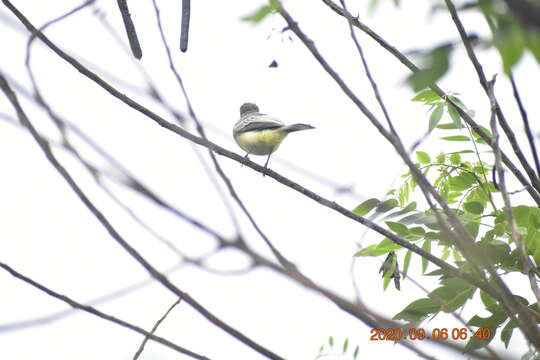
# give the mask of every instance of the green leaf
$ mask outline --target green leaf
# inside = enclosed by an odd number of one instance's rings
[[[415,235],[424,236],[426,233],[425,229],[423,227],[417,226],[409,229],[409,233]]]
[[[508,319],[508,315],[503,311],[501,311],[501,308],[498,304],[497,306],[496,306],[498,310],[489,317],[485,318],[481,317],[477,315],[473,316],[467,323],[467,325],[483,328],[487,327],[488,328],[496,329],[498,327]]]
[[[513,330],[517,327],[514,321],[510,320],[503,329],[501,333],[501,339],[504,343],[506,348],[508,348],[509,342],[512,336],[513,332]]]
[[[378,212],[386,212],[398,206],[398,201],[395,199],[388,199],[383,202],[382,202],[377,206],[375,211]]]
[[[359,347],[358,344],[355,348],[353,355],[353,358],[356,359],[359,353]]]
[[[455,165],[459,165],[461,162],[461,158],[459,154],[460,153],[452,153],[450,156],[449,161],[450,159],[451,164]]]
[[[374,257],[379,256],[386,253],[390,251],[390,250],[383,248],[378,248],[376,244],[363,248],[354,254],[354,257]]]
[[[409,203],[406,207],[401,210],[400,213],[403,214],[407,213],[416,209],[417,205],[417,203],[413,201],[414,202]]]
[[[523,240],[528,253],[532,255],[536,263],[540,265],[540,232],[536,228],[536,227],[532,225],[526,226],[527,232]]]
[[[461,261],[462,260],[462,256],[461,255],[457,249],[453,249],[452,254],[455,262]]]
[[[348,338],[346,338],[343,344],[342,350],[344,352],[342,353],[346,353],[348,348],[349,342]]]
[[[467,108],[462,101],[458,97],[453,95],[449,95],[448,98],[450,101],[456,105],[471,117],[474,117],[474,111],[470,109]]]
[[[409,215],[401,219],[400,220],[401,223],[406,224],[436,224],[437,220],[435,216],[433,215],[427,215],[423,213],[416,213]]]
[[[479,127],[488,137],[492,137],[493,136],[490,130],[483,126],[479,125]],[[478,139],[480,139],[481,138],[479,134],[474,129],[473,131],[473,135]]]
[[[478,243],[478,245],[482,252],[489,260],[492,264],[501,263],[505,262],[510,255],[511,249],[509,245],[505,242],[500,240],[492,240],[485,243],[484,242]]]
[[[440,99],[440,96],[434,91],[430,89],[427,89],[420,92],[414,97],[410,100],[413,101],[422,102],[430,104],[434,102],[435,101]]]
[[[490,329],[491,337],[488,339],[484,339],[486,338],[472,336],[468,342],[465,346],[464,352],[471,352],[475,350],[479,349],[488,345],[494,337],[495,334],[497,329],[493,328],[494,329]]]
[[[446,261],[450,255],[450,250],[448,246],[444,246],[446,247],[443,250],[443,252],[441,258],[444,261]]]
[[[384,238],[377,246],[378,249],[384,249],[388,251],[386,252],[390,251],[397,250],[402,248],[401,245],[397,244],[392,240],[388,238]]]
[[[431,241],[430,239],[426,239],[423,244],[422,247],[423,250],[429,253],[430,253],[431,249]],[[422,273],[425,273],[426,270],[428,265],[428,261],[426,258],[422,257]]]
[[[520,205],[522,206],[517,206],[512,208],[512,211],[517,224],[520,227],[528,227],[529,223],[530,208],[526,206]]]
[[[409,234],[408,227],[398,222],[386,221],[386,225],[399,236],[404,236],[408,234]]]
[[[437,105],[433,111],[432,112],[429,118],[429,131],[431,132],[437,125],[441,119],[443,114],[444,109],[444,105]]]
[[[459,175],[451,177],[448,181],[448,185],[450,190],[455,191],[459,191],[468,190],[471,186],[473,184],[476,182],[476,178],[474,176],[467,172],[461,172]]]
[[[441,124],[437,125],[437,128],[440,129],[447,130],[457,129],[461,128],[459,127],[455,124],[451,123],[447,123],[445,124]]]
[[[440,138],[440,139],[448,141],[470,141],[470,138],[466,136],[462,135],[457,135],[455,136],[449,136]]]
[[[407,182],[405,182],[400,188],[398,192],[398,202],[399,206],[403,206],[408,199],[409,198],[410,190],[409,183]]]
[[[450,102],[447,106],[447,111],[453,122],[453,125],[460,129],[463,127],[461,123],[461,118],[458,111],[457,110]]]
[[[408,271],[412,254],[412,250],[408,250],[405,256],[404,261],[403,270],[402,272],[404,280],[407,276]]]
[[[482,214],[484,210],[484,206],[480,203],[479,202],[471,201],[472,202],[467,202],[463,204],[464,209],[469,212],[473,214],[477,214],[478,215]]]
[[[449,67],[449,57],[453,49],[453,44],[448,43],[435,47],[432,51],[431,51],[423,55],[423,59],[426,64],[423,69],[420,70],[409,76],[408,81],[411,86],[412,86],[413,90],[418,91],[427,87],[433,84],[446,73]]]
[[[417,151],[416,154],[416,155],[418,159],[421,164],[426,164],[430,163],[431,160],[429,156],[426,152],[421,151]]]
[[[504,19],[507,21],[501,21],[498,29],[494,37],[494,43],[500,53],[503,63],[504,73],[509,74],[514,65],[519,61],[523,54],[525,46],[525,38],[520,25],[510,21],[509,19]]]
[[[331,335],[328,339],[328,344],[331,346],[329,347],[333,347],[334,343],[334,340],[332,336]]]
[[[380,203],[380,202],[381,201],[375,198],[371,198],[363,202],[351,211],[353,212],[357,214],[357,215],[364,216],[368,213],[376,206]]]
[[[465,227],[474,239],[478,236],[479,228],[479,223],[475,221],[470,221],[465,224]]]
[[[271,4],[263,6],[251,13],[241,18],[241,20],[246,22],[250,22],[254,24],[257,24],[261,22],[270,14],[276,10],[276,7],[272,5],[272,1]]]
[[[535,58],[538,63],[540,63],[540,35],[537,31],[530,30],[526,32],[526,36],[525,38],[527,47],[531,52]]]
[[[453,312],[462,307],[465,303],[472,295],[475,289],[475,288],[468,283],[458,278],[449,278],[442,281],[443,286],[436,289],[429,294],[430,298],[432,298],[436,301],[440,301],[442,306],[441,307],[443,311],[448,313]]]
[[[411,303],[403,310],[392,318],[395,320],[403,320],[411,322],[421,321],[430,315],[436,313],[440,311],[440,305],[431,298],[425,298],[416,300]]]
[[[496,304],[497,302],[492,296],[483,290],[481,290],[480,293],[480,297],[482,301],[482,302],[486,308],[492,306]]]

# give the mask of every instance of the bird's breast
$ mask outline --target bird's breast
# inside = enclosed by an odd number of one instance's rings
[[[235,136],[235,139],[239,146],[245,151],[250,154],[259,155],[267,155],[276,151],[282,141],[288,134],[275,129],[269,129],[267,130],[249,131],[240,133]]]

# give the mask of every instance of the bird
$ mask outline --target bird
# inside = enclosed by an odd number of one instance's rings
[[[281,120],[259,112],[258,106],[253,103],[243,103],[240,108],[240,118],[233,128],[233,136],[236,142],[246,153],[246,159],[250,154],[257,155],[268,155],[264,167],[266,170],[271,155],[276,151],[281,143],[289,133],[302,130],[315,129],[312,125],[298,123],[291,125],[285,125]]]

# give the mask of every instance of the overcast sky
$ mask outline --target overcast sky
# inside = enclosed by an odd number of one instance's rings
[[[178,51],[180,1],[158,1],[164,28],[175,61],[195,111],[212,141],[243,156],[231,136],[242,102],[256,102],[262,110],[288,123],[303,122],[317,129],[290,135],[270,161],[270,168],[350,210],[369,197],[383,198],[388,190],[399,185],[404,168],[393,150],[353,105],[292,33],[280,31],[285,25],[279,15],[270,16],[257,27],[239,20],[262,5],[264,1],[193,2],[188,52]],[[0,123],[0,261],[58,292],[84,303],[132,286],[137,288],[97,304],[99,309],[149,330],[176,299],[163,285],[149,281],[149,274],[117,245],[47,161],[28,133],[7,120]],[[348,337],[351,346],[360,345],[360,359],[398,357],[415,360],[416,355],[394,343],[370,341],[370,328],[341,311],[325,299],[267,270],[228,276],[212,274],[188,265],[178,267],[178,256],[138,224],[103,191],[73,156],[57,148],[56,155],[126,239],[158,269],[169,273],[169,279],[225,321],[287,359],[313,359],[330,335],[340,344]],[[224,203],[201,165],[200,155],[213,170],[205,149],[195,147],[114,98],[36,41],[31,62],[41,91],[53,108],[94,140],[143,183],[172,204],[229,238],[236,233]],[[357,248],[379,242],[381,237],[358,224],[261,174],[228,158],[217,158],[260,227],[282,253],[317,283],[352,299],[351,259]],[[129,3],[144,54],[140,61],[132,59],[98,17],[106,19],[126,47],[127,41],[116,2],[104,0],[48,28],[45,32],[56,44],[127,94],[170,121],[175,122],[165,108],[145,95],[142,68],[163,96],[180,114],[187,115],[186,103],[167,64],[151,1]],[[0,270],[0,357],[7,359],[131,359],[143,337],[93,316],[73,311],[60,320],[8,331],[2,326],[39,318],[70,308]],[[376,114],[380,115],[349,34],[347,23],[319,1],[288,1],[284,5],[329,62]],[[402,52],[424,49],[459,37],[445,12],[429,15],[428,1],[409,3],[396,10],[390,1],[383,2],[371,16],[364,5],[352,10]],[[366,56],[399,133],[408,146],[422,137],[427,128],[427,108],[409,101],[415,95],[405,84],[407,69],[369,39],[359,34]],[[213,359],[257,359],[261,356],[206,321],[183,302],[164,321],[156,333]],[[213,239],[129,190],[110,181],[111,190],[153,229],[191,255],[205,254],[216,246]],[[364,302],[389,318],[425,294],[408,280],[399,292],[391,286],[384,293],[378,271],[381,258],[358,260],[354,274]],[[24,64],[27,32],[2,4],[0,8],[1,72],[31,90]],[[460,93],[481,124],[488,126],[488,103],[461,48],[453,56],[454,71],[440,82],[444,89]],[[76,1],[42,2],[19,0],[14,3],[37,27],[80,4]],[[537,65],[527,56],[515,74],[526,104],[534,104],[537,93],[526,89],[539,82]],[[19,94],[32,123],[48,138],[61,140],[48,115]],[[230,251],[211,257],[210,265],[222,270],[241,269],[247,261],[241,254]],[[235,205],[245,241],[271,259],[271,253]],[[150,341],[141,359],[180,359],[185,357]],[[112,170],[103,158],[74,135],[71,139],[84,156],[104,170]],[[433,154],[453,149],[436,132],[418,148]],[[489,77],[501,71],[498,55],[490,50],[480,56]],[[431,329],[461,327],[451,316],[441,315],[421,326]],[[430,290],[437,286],[435,279],[420,278],[420,258],[413,257],[412,276]],[[463,19],[471,30],[484,35],[487,30],[482,18],[467,14]],[[517,113],[513,104],[504,100],[510,89],[501,75],[499,93],[511,117]],[[517,356],[525,351],[525,341],[516,333],[509,349]],[[0,96],[0,114],[15,116],[10,104]],[[336,186],[351,186],[352,192],[336,193]],[[538,108],[529,107],[531,120],[540,115]],[[456,354],[440,354],[439,359],[454,359]],[[467,319],[478,310],[473,308],[462,314]],[[263,165],[265,157],[250,157]],[[278,68],[267,67],[275,59]]]

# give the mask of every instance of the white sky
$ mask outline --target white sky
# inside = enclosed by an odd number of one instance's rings
[[[165,29],[178,68],[196,112],[205,125],[210,140],[243,155],[230,136],[241,103],[250,101],[287,123],[302,122],[314,125],[318,129],[289,136],[269,163],[271,168],[308,188],[351,209],[367,197],[383,197],[403,170],[401,161],[292,34],[293,42],[279,33],[285,24],[276,14],[257,27],[239,21],[240,17],[256,9],[263,1],[193,2],[188,53],[178,51],[180,1],[158,1]],[[58,175],[26,132],[0,121],[0,261],[55,290],[82,303],[148,279],[145,270],[128,256],[109,236]],[[228,237],[235,231],[222,203],[187,141],[164,129],[112,97],[41,45],[34,45],[32,64],[43,94],[56,111],[76,124],[154,191],[178,207]],[[222,319],[286,359],[313,359],[331,334],[339,345],[348,336],[351,346],[360,344],[360,358],[385,358],[399,354],[400,359],[416,359],[415,355],[396,344],[370,341],[370,329],[320,297],[266,270],[240,276],[216,276],[188,266],[169,274],[172,281]],[[317,282],[345,296],[351,297],[350,262],[358,242],[368,246],[382,238],[372,232],[363,237],[364,227],[235,162],[217,157],[259,225],[279,249]],[[4,359],[131,359],[143,338],[130,331],[81,312],[62,320],[17,331],[0,332],[0,357]],[[319,1],[288,1],[286,7],[334,68],[375,112],[379,115],[345,22]],[[104,69],[116,77],[140,87],[143,83],[137,67],[88,9],[50,27],[45,33],[60,47],[94,69]],[[427,1],[408,3],[398,10],[385,0],[376,13],[369,17],[365,5],[359,6],[360,17],[400,50],[422,49],[458,36],[446,14],[428,17]],[[358,35],[395,124],[408,145],[423,135],[427,125],[426,108],[409,101],[414,95],[404,83],[408,70],[364,36]],[[203,319],[186,304],[180,304],[161,325],[157,334],[213,359],[257,359],[262,357]],[[138,225],[103,193],[73,157],[56,149],[55,153],[127,240],[156,267],[163,271],[176,265],[178,258]],[[129,3],[144,54],[140,62],[166,99],[184,114],[186,107],[165,59],[151,1]],[[4,272],[0,272],[0,326],[65,310],[68,306],[34,289]],[[213,248],[213,240],[124,188],[113,186],[114,192],[153,227],[187,253],[198,254]],[[175,300],[171,293],[155,282],[126,295],[98,305],[99,309],[149,330]],[[360,259],[356,274],[363,301],[390,317],[424,294],[409,281],[404,281],[401,293],[390,287],[385,293],[377,271],[381,259]],[[0,6],[1,71],[29,87],[24,61],[27,33],[6,24],[6,18],[14,19],[4,6]],[[454,73],[443,80],[442,88],[461,93],[466,104],[477,111],[477,120],[487,127],[488,104],[461,49],[454,54]],[[20,0],[13,3],[37,26],[80,4],[76,1],[37,2]],[[515,74],[526,105],[535,105],[536,94],[526,88],[539,83],[538,68],[528,56]],[[320,182],[286,165],[281,159],[343,185],[353,184],[359,197],[338,194]],[[127,43],[115,1],[97,1],[99,10]],[[31,120],[46,135],[59,139],[47,115],[23,100]],[[160,345],[148,343],[141,359],[180,359],[184,357]],[[247,242],[271,257],[263,242],[237,210]],[[436,133],[419,148],[433,155],[453,148]],[[238,268],[245,260],[237,254],[224,253],[212,260],[220,268]],[[488,77],[501,70],[496,53],[480,53]],[[502,75],[498,91],[511,119],[517,113]],[[428,329],[461,327],[449,316],[441,315],[423,325]],[[154,102],[118,85],[122,91],[172,121],[166,111]],[[525,343],[518,333],[513,337],[509,353],[516,356],[525,352]],[[486,32],[482,19],[466,15],[463,21],[475,31]],[[103,160],[77,140],[83,154],[103,166]],[[13,115],[11,107],[2,95],[0,112]],[[421,261],[413,256],[412,273],[418,275]],[[430,290],[437,282],[416,276]],[[539,115],[539,109],[528,106],[531,120]],[[456,354],[436,354],[441,359],[454,359]],[[280,65],[275,70],[267,67],[274,58]],[[462,315],[467,319],[478,309],[470,309]],[[251,157],[262,164],[265,158]]]

